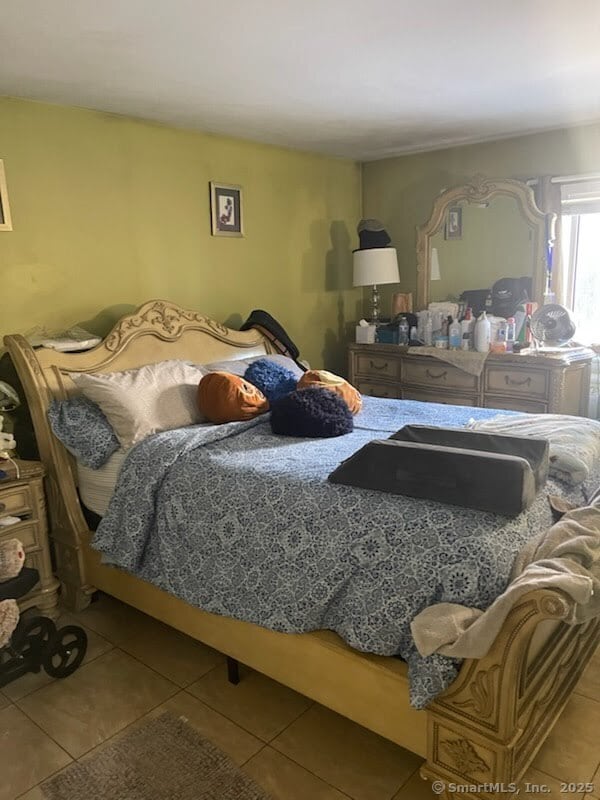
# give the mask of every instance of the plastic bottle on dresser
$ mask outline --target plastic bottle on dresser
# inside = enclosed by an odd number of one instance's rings
[[[473,346],[472,341],[473,327],[474,323],[471,308],[467,307],[464,317],[460,324],[461,328],[461,349],[466,350],[471,350]]]
[[[424,334],[423,338],[426,346],[432,346],[433,342],[433,321],[431,313],[427,318],[424,329]]]
[[[455,320],[450,323],[448,328],[449,344],[449,349],[453,350],[457,350],[461,348],[461,341],[462,335],[461,324],[457,321],[459,320]]]
[[[477,320],[474,329],[474,344],[476,352],[488,352],[490,348],[491,330],[490,322],[484,310]]]
[[[507,347],[506,343],[507,333],[507,324],[504,319],[500,319],[497,324],[495,335],[491,342],[490,348],[492,352],[500,353],[502,352],[506,352]]]
[[[405,316],[401,316],[399,321],[398,328],[398,345],[408,345],[409,341],[409,324],[407,319]]]
[[[514,352],[514,346],[516,327],[515,317],[510,317],[507,319],[506,336],[506,352]]]

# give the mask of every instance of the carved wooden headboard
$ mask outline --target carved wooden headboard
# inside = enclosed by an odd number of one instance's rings
[[[47,348],[33,349],[22,335],[7,335],[4,340],[22,384],[30,410],[41,459],[47,470],[46,484],[52,537],[66,547],[57,547],[57,556],[78,558],[79,535],[88,532],[76,489],[76,472],[73,458],[51,432],[47,418],[47,409],[53,398],[64,399],[74,390],[74,384],[68,376],[69,372],[97,373],[119,371],[171,359],[183,359],[201,363],[259,355],[273,352],[272,345],[257,330],[235,331],[195,311],[182,308],[171,302],[155,300],[144,304],[132,314],[122,318],[100,344],[91,350],[77,353],[63,353]]]

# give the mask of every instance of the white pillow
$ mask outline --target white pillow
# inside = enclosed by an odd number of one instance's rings
[[[254,362],[260,359],[267,359],[276,363],[288,369],[299,379],[303,374],[303,370],[290,358],[281,354],[268,354],[244,358],[218,361],[202,365],[207,372],[224,371],[243,377],[249,365]]]
[[[71,378],[84,395],[99,406],[113,428],[121,446],[127,448],[154,433],[204,422],[205,418],[199,412],[196,401],[198,382],[207,371],[200,366],[177,360],[171,360],[120,372],[97,374],[69,373]]]

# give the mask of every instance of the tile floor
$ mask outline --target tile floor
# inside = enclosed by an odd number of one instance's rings
[[[87,628],[89,650],[82,668],[64,681],[53,681],[43,673],[27,675],[0,690],[0,800],[43,800],[38,784],[76,759],[81,758],[137,722],[167,709],[184,716],[278,800],[420,800],[436,796],[418,774],[421,759],[256,672],[245,671],[237,688],[227,683],[224,656],[106,596],[80,614],[61,617],[61,624],[77,622]],[[526,778],[532,783],[546,784],[551,791],[544,798],[584,798],[583,794],[561,792],[561,781],[595,781],[594,800],[600,800],[600,649]]]

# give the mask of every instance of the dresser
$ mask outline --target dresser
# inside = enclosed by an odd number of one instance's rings
[[[488,354],[481,375],[473,375],[456,366],[429,355],[421,354],[418,347],[409,349],[395,345],[373,344],[351,344],[349,348],[349,380],[361,393],[373,396],[513,410],[536,413],[561,413],[585,416],[588,410],[591,366],[595,353],[585,348],[568,348],[557,353]]]
[[[42,614],[53,618],[57,618],[58,591],[59,583],[53,574],[49,546],[45,498],[43,480],[45,472],[40,462],[18,460],[19,478],[0,480],[0,517],[13,516],[21,518],[21,522],[6,526],[0,526],[0,542],[15,538],[23,544],[26,557],[25,565],[37,569],[39,573],[40,580],[29,593],[18,601],[21,612],[35,605]]]

